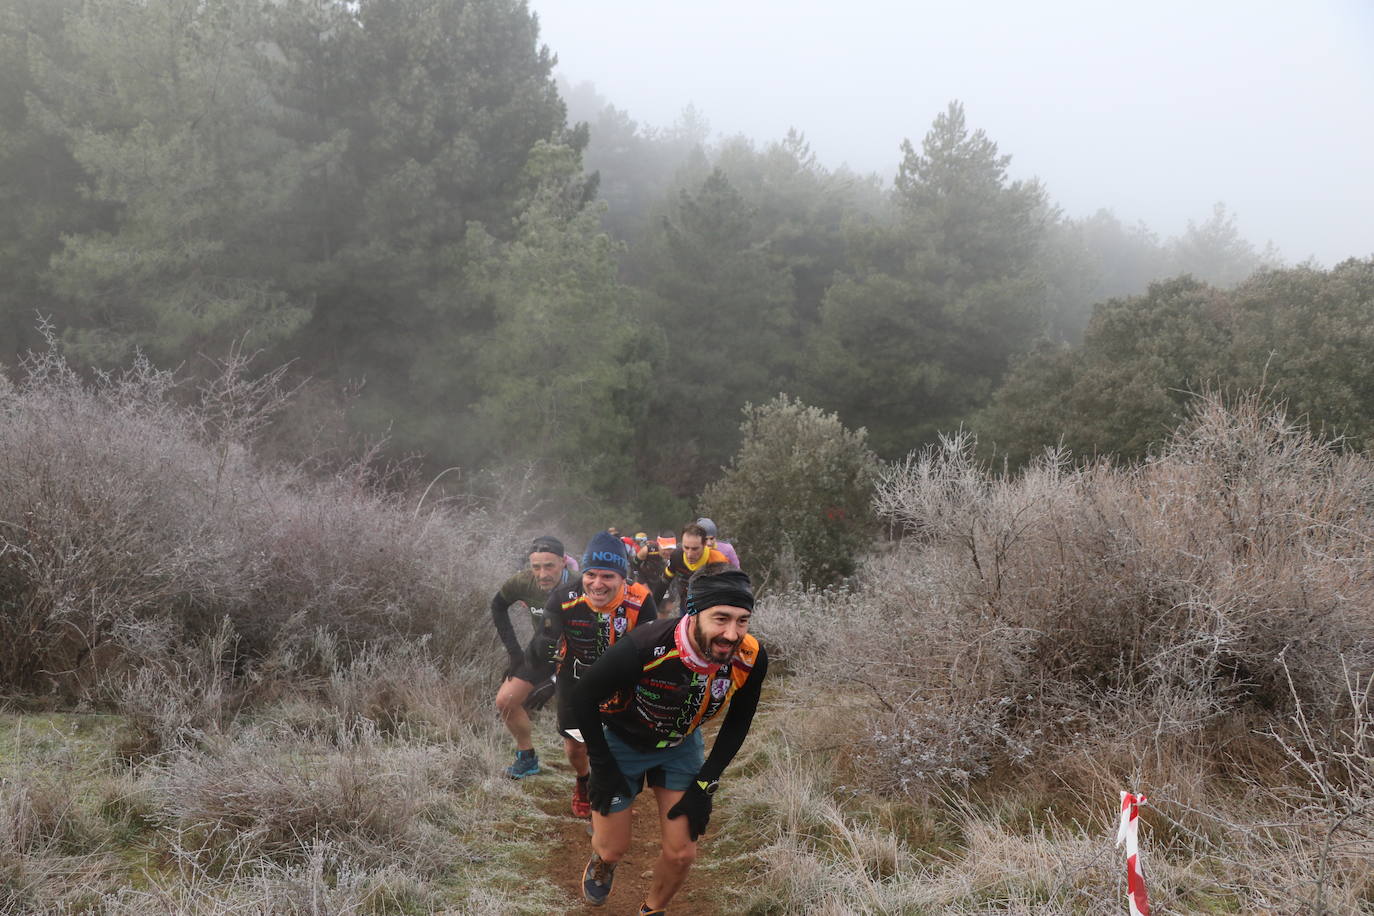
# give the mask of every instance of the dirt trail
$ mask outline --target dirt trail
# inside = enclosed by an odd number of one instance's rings
[[[594,907],[582,902],[581,877],[591,853],[589,822],[572,817],[569,809],[573,780],[572,770],[565,760],[550,759],[540,754],[544,774],[525,781],[532,797],[545,813],[557,816],[557,834],[549,847],[550,878],[567,892],[570,902],[566,914],[612,914],[619,916],[635,914],[650,885],[652,868],[659,853],[659,830],[657,810],[652,791],[642,791],[634,805],[632,846],[617,870],[613,890],[606,906]],[[694,867],[684,887],[668,910],[670,916],[725,916],[726,910],[721,909],[721,896],[711,885],[712,873]],[[713,826],[699,845],[698,866],[711,860]]]

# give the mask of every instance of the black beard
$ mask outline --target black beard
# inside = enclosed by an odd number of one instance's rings
[[[734,642],[725,658],[717,660],[714,656],[712,644],[706,639],[702,630],[699,616],[694,622],[694,639],[703,657],[709,662],[716,664],[723,664],[729,661],[742,640]]]

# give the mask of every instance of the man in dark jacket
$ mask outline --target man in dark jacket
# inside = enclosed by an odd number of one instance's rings
[[[577,817],[589,817],[591,812],[588,794],[588,758],[572,707],[573,690],[578,680],[602,654],[644,622],[655,619],[655,603],[646,585],[628,582],[629,560],[620,539],[604,531],[593,537],[584,553],[581,578],[551,592],[545,608],[545,630],[531,642],[531,648],[546,658],[552,655],[556,661],[558,731],[564,738],[565,751],[576,775],[570,808]]]
[[[517,748],[515,761],[505,769],[506,775],[518,779],[539,773],[539,761],[533,746],[530,720],[526,706],[539,704],[551,695],[553,667],[550,663],[530,663],[517,637],[508,612],[513,605],[522,603],[528,607],[535,633],[542,630],[545,605],[551,591],[569,581],[563,544],[551,535],[534,539],[529,551],[529,566],[507,580],[492,599],[491,610],[495,627],[510,660],[494,702],[505,725],[515,739]]]
[[[662,914],[683,883],[696,854],[696,841],[705,831],[720,776],[741,747],[751,725],[767,668],[767,653],[747,629],[755,600],[747,575],[724,563],[701,568],[688,585],[686,613],[680,618],[659,620],[640,626],[605,653],[579,678],[572,701],[590,761],[589,797],[592,810],[593,854],[582,876],[584,896],[593,905],[603,905],[611,890],[615,868],[630,846],[631,806],[646,778],[658,801],[662,846],[640,914]],[[709,756],[705,756],[700,726],[729,705]]]

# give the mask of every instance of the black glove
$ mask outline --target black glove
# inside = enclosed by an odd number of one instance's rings
[[[715,786],[714,782],[707,783],[700,780],[693,780],[683,796],[668,812],[667,817],[671,819],[681,816],[687,816],[690,836],[694,842],[704,833],[710,818],[712,806],[712,793]]]
[[[551,679],[546,679],[533,687],[523,704],[524,708],[530,712],[538,711],[544,707],[555,692],[555,682]]]
[[[531,668],[537,670],[553,663],[557,652],[558,642],[555,638],[541,633],[536,633],[531,639],[526,649],[525,658]]]
[[[612,761],[601,763],[592,760],[588,785],[588,797],[592,809],[604,816],[608,815],[616,796],[625,796],[629,794],[627,782],[617,765]]]

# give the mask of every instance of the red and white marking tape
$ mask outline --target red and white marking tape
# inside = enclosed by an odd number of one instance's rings
[[[1126,849],[1126,860],[1129,913],[1133,916],[1149,916],[1149,903],[1139,859],[1138,842],[1138,807],[1147,801],[1146,796],[1121,791],[1121,814],[1116,846],[1120,847],[1124,842]]]

